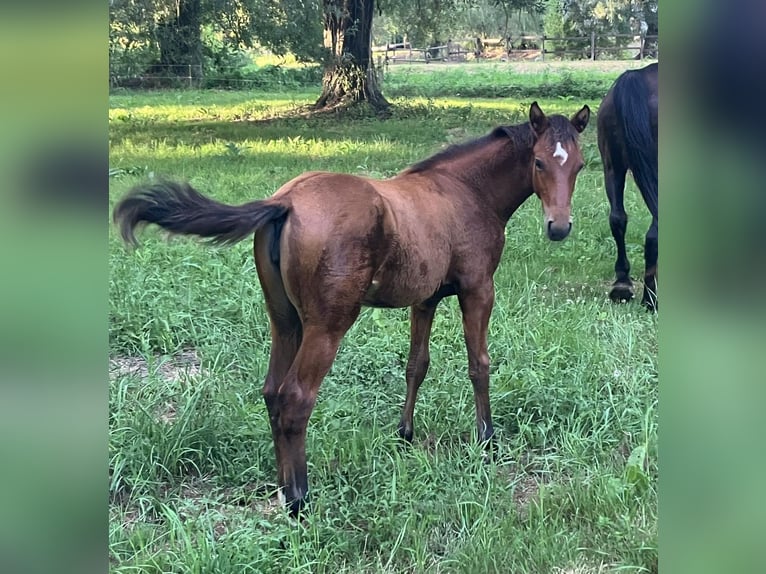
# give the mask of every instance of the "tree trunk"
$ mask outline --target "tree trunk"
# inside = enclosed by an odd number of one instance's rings
[[[157,38],[160,50],[160,55],[158,68],[165,74],[180,76],[187,76],[191,72],[192,77],[199,77],[202,59],[201,24],[201,0],[179,0],[177,14],[171,21],[160,24],[157,30]]]
[[[371,36],[374,0],[346,0],[343,4],[345,8],[339,31],[331,31],[334,41],[336,37],[342,37],[342,47],[340,55],[333,54],[333,59],[329,66],[325,69],[322,94],[315,104],[315,108],[327,108],[359,102],[368,102],[377,110],[384,110],[389,104],[382,94],[376,78],[371,49]]]

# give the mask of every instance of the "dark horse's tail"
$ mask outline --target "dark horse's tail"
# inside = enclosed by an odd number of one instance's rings
[[[233,244],[243,239],[267,223],[284,217],[288,210],[286,206],[267,200],[255,201],[238,206],[231,206],[209,199],[187,184],[166,181],[133,187],[116,206],[113,213],[114,220],[119,226],[122,237],[129,244],[137,244],[133,231],[140,224],[156,224],[173,233],[195,235],[208,238],[215,244]]]
[[[657,142],[652,129],[649,101],[651,95],[649,87],[643,76],[642,70],[624,72],[615,83],[613,93],[616,112],[622,123],[630,166],[633,176],[652,215],[656,218],[658,211],[658,173]]]

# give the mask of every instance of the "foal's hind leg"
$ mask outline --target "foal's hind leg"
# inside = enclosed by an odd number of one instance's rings
[[[627,169],[607,156],[604,161],[604,174],[606,191],[610,204],[609,224],[617,249],[617,258],[615,264],[616,279],[609,293],[610,299],[615,302],[631,300],[634,296],[632,284],[629,273],[630,267],[625,245],[625,236],[628,218],[624,208],[624,191]]]
[[[280,467],[281,455],[277,439],[279,418],[278,390],[294,360],[302,340],[302,325],[295,308],[289,300],[283,284],[278,264],[271,259],[271,249],[276,228],[269,226],[257,232],[254,250],[256,265],[270,320],[271,334],[271,347],[269,365],[262,392],[269,416],[277,466]]]
[[[658,222],[657,217],[653,217],[652,223],[646,235],[645,244],[645,267],[644,288],[642,300],[642,304],[652,311],[656,311],[658,307],[657,298],[657,271],[658,249]]]
[[[346,331],[358,313],[351,317],[346,317],[331,327],[326,325],[307,325],[304,329],[302,343],[294,361],[277,392],[278,416],[275,443],[281,455],[278,473],[279,484],[284,495],[291,514],[295,515],[308,503],[308,482],[305,444],[308,421],[315,405],[319,388],[335,357],[341,340]]]
[[[439,301],[429,301],[411,307],[411,328],[410,349],[406,372],[407,393],[404,407],[398,428],[399,436],[409,442],[413,440],[413,421],[414,409],[418,390],[426,375],[430,363],[429,342],[430,334],[435,311]]]

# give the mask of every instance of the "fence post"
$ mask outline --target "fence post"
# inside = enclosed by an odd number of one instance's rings
[[[193,87],[192,80],[192,66],[190,63],[188,66],[188,74],[189,88],[191,88]]]
[[[639,56],[639,60],[643,60],[644,55],[645,43],[645,34],[642,32],[640,36]]]
[[[544,61],[545,59],[545,38],[547,37],[543,34],[541,42],[541,61]]]
[[[595,62],[596,56],[596,49],[595,42],[596,36],[595,31],[591,31],[591,60]]]

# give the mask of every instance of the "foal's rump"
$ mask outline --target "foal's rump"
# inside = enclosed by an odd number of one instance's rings
[[[358,306],[378,264],[380,245],[383,240],[383,206],[381,200],[367,179],[349,175],[326,173],[314,173],[309,176],[297,178],[281,188],[273,197],[289,208],[289,214],[284,223],[279,241],[279,262],[282,279],[293,303],[300,310],[315,309],[324,314],[332,311],[312,303],[323,301],[322,305],[345,307]]]

